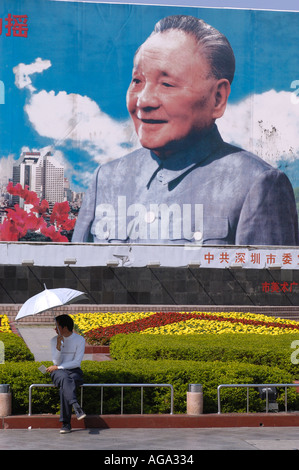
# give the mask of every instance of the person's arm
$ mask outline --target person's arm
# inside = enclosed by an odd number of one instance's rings
[[[62,351],[61,353],[62,345],[62,337],[63,336],[59,335],[51,339],[51,353],[53,365],[47,368],[47,372],[51,373],[55,370],[57,370],[62,361]]]
[[[84,355],[85,349],[85,339],[78,335],[73,337],[74,341],[76,339],[75,343],[71,349],[75,348],[75,354],[72,360],[67,361],[62,363],[61,359],[58,365],[58,363],[56,364],[58,369],[73,369],[79,367],[80,367]],[[57,353],[58,360],[60,358]]]
[[[72,238],[72,242],[87,242],[92,241],[91,236],[90,229],[94,219],[95,214],[96,198],[98,179],[98,175],[100,167],[98,167],[93,176],[91,184],[85,194],[84,197],[75,226],[74,231]]]
[[[289,180],[283,172],[276,170],[270,170],[265,172],[255,181],[247,195],[242,208],[236,232],[236,245],[270,245],[293,246],[298,245],[298,218],[293,189]]]

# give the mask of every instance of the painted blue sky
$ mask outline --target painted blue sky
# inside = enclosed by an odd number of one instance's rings
[[[226,115],[218,125],[225,139],[257,153],[275,166],[281,166],[288,172],[294,186],[299,186],[298,160],[299,156],[299,97],[296,91],[299,86],[299,58],[298,53],[299,13],[290,12],[219,8],[216,1],[208,3],[212,8],[197,6],[168,6],[86,2],[39,0],[1,0],[2,32],[0,39],[0,78],[5,86],[5,104],[0,105],[1,142],[0,153],[0,173],[8,172],[13,159],[17,159],[23,149],[36,149],[51,148],[63,162],[73,187],[78,190],[85,190],[92,173],[98,164],[119,156],[137,145],[126,108],[125,99],[130,79],[134,52],[151,32],[157,20],[170,14],[191,14],[202,18],[225,34],[231,42],[236,56],[237,70]],[[28,38],[6,37],[5,20],[9,15],[28,15]],[[228,6],[238,6],[243,2],[230,1]]]

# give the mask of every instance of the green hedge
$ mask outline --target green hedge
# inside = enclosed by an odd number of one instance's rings
[[[131,334],[127,335],[123,334],[113,337],[110,346],[110,354],[116,360],[137,360],[141,359],[156,360],[167,359],[204,361],[217,360],[224,362],[231,361],[238,361],[258,365],[277,366],[294,375],[294,379],[298,377],[298,365],[291,362],[291,354],[296,351],[290,347],[294,340],[299,340],[299,334],[284,334],[275,336],[273,335],[225,333],[218,335],[212,334],[190,335],[169,335]]]
[[[17,335],[13,333],[0,333],[0,339],[4,344],[5,363],[11,361],[15,362],[22,361],[34,361],[34,356],[31,352],[22,338]]]
[[[186,413],[186,394],[189,383],[199,383],[203,385],[204,401],[204,413],[217,413],[217,385],[224,383],[277,383],[292,382],[291,374],[276,367],[260,366],[229,361],[225,362],[216,361],[212,362],[169,360],[152,361],[141,359],[137,361],[126,361],[122,360],[97,362],[93,361],[82,361],[85,383],[168,383],[174,386],[174,413]],[[40,363],[25,362],[21,363],[6,363],[0,366],[0,383],[7,383],[11,385],[13,400],[13,414],[28,414],[28,398],[29,386],[33,383],[51,383],[50,376],[41,374],[38,370]],[[144,389],[144,413],[170,413],[170,394],[167,388]],[[33,390],[33,414],[42,413],[57,413],[59,409],[59,397],[57,389],[46,389]],[[242,389],[226,389],[221,392],[221,398],[222,410],[228,412],[246,412],[246,391]],[[104,403],[103,414],[120,413],[120,388],[104,388]],[[86,389],[84,391],[84,411],[89,414],[100,414],[100,389]],[[140,389],[125,389],[124,398],[124,413],[140,413]],[[253,389],[250,392],[250,411],[261,411],[265,404],[259,398],[258,392]],[[295,390],[291,389],[288,393],[288,410],[298,409],[299,403]],[[283,392],[279,398],[279,402],[283,403]]]
[[[114,361],[82,361],[85,383],[168,383],[174,385],[174,413],[186,413],[186,394],[189,383],[199,383],[203,385],[204,399],[204,413],[217,413],[217,385],[227,383],[290,383],[297,378],[298,365],[291,363],[292,342],[299,339],[299,335],[281,335],[277,336],[242,334],[172,336],[132,334],[128,335],[118,335],[112,338],[110,350]],[[33,362],[33,357],[24,342],[14,334],[1,334],[0,338],[5,344],[5,364],[0,364],[0,383],[11,384],[13,401],[13,414],[28,414],[28,401],[29,386],[33,383],[51,383],[51,376],[41,374],[38,370],[40,363]],[[144,413],[170,413],[170,394],[168,388],[144,388]],[[59,413],[59,389],[47,388],[33,391],[33,413]],[[222,389],[221,394],[222,412],[246,412],[246,389]],[[120,387],[104,389],[104,414],[120,413]],[[90,389],[86,388],[84,392],[84,410],[89,414],[100,414],[100,390],[95,388]],[[124,413],[140,413],[140,389],[129,388],[124,390]],[[257,390],[250,388],[250,411],[262,411],[264,407]],[[293,388],[288,390],[288,410],[299,410],[299,396]],[[280,390],[278,402],[282,411],[284,410],[284,390]],[[9,362],[13,359],[20,362]]]

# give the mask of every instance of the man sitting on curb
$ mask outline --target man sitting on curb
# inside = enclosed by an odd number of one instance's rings
[[[73,321],[71,317],[67,315],[61,315],[56,318],[57,326],[56,328],[57,336],[53,337],[51,341],[52,360],[54,365],[47,368],[47,372],[51,373],[51,378],[55,386],[60,387],[60,420],[63,424],[60,433],[66,433],[71,432],[71,412],[73,407],[78,420],[82,419],[86,416],[77,402],[76,391],[76,387],[83,384],[83,373],[80,367],[83,357],[85,349],[85,339],[79,335],[73,332]]]

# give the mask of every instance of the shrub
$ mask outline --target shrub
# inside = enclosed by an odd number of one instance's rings
[[[13,333],[0,333],[0,339],[4,344],[4,358],[6,363],[11,361],[15,362],[22,361],[34,361],[34,356],[29,349],[21,337]]]
[[[169,359],[205,361],[216,360],[224,362],[231,361],[238,361],[251,364],[272,366],[273,364],[293,374],[295,379],[298,374],[298,365],[291,363],[291,355],[294,350],[291,347],[292,342],[299,339],[299,335],[291,334],[287,334],[275,336],[271,335],[252,334],[248,335],[233,333],[229,333],[218,335],[210,334],[177,336],[175,335],[140,335],[136,333],[128,335],[125,334],[117,335],[111,339],[110,350],[110,354],[114,359],[119,360],[123,359],[128,360],[146,359],[153,360]]]
[[[51,379],[49,375],[43,376],[39,370],[38,372],[39,363],[31,362],[13,363],[15,362],[7,362],[0,367],[0,383],[10,384],[12,393],[12,414],[24,414],[28,413],[29,395],[29,386],[34,383],[51,383]],[[49,393],[40,396],[35,403],[35,409],[34,413],[38,413],[47,410],[49,403],[49,397],[51,392],[49,389]],[[51,403],[49,408],[49,412],[55,412],[55,407],[51,406],[54,402]],[[54,404],[57,405],[57,399]]]
[[[212,413],[217,412],[217,385],[225,383],[289,383],[292,379],[291,374],[276,367],[271,367],[263,365],[258,366],[230,361],[225,362],[215,361],[211,362],[193,361],[165,360],[154,361],[141,359],[137,361],[105,361],[101,362],[87,361],[82,362],[85,383],[168,383],[174,386],[174,412],[179,413],[186,413],[186,394],[189,383],[199,383],[203,385],[204,401],[204,413]],[[38,371],[39,363],[25,362],[21,366],[17,363],[5,363],[0,368],[0,383],[7,383],[11,385],[13,400],[13,414],[23,414],[28,412],[28,398],[29,386],[33,383],[52,383],[49,374],[43,375]],[[170,413],[170,393],[168,389],[144,389],[144,413]],[[57,389],[48,388],[33,391],[33,413],[57,413],[59,409],[59,397]],[[246,412],[246,394],[244,390],[236,389],[227,389],[221,395],[222,410],[230,412]],[[90,389],[86,388],[84,392],[84,411],[89,414],[100,414],[100,390],[94,388]],[[106,388],[104,392],[104,414],[115,413],[120,413],[120,388],[114,389]],[[124,392],[124,413],[140,413],[140,390],[129,389]],[[256,391],[250,389],[250,411],[261,411],[263,405]],[[298,401],[296,393],[288,393],[288,410],[297,409]],[[284,400],[282,395],[280,401]]]

